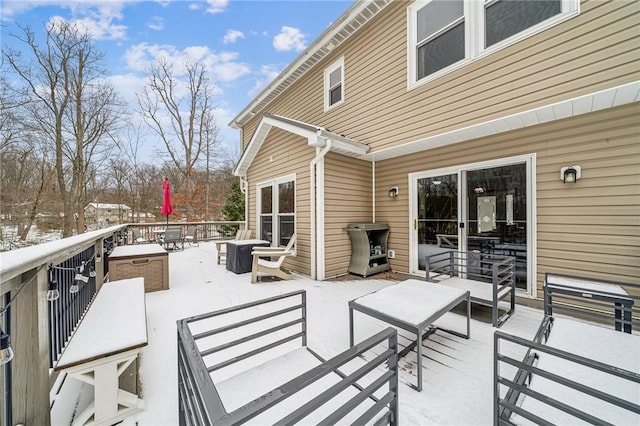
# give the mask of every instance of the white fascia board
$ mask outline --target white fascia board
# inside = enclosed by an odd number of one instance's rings
[[[273,126],[286,131],[308,139],[312,138],[316,135],[318,130],[312,126],[306,125],[306,123],[299,122],[296,124],[295,120],[288,120],[286,121],[273,116],[266,116],[263,118],[263,122],[268,125]]]
[[[272,126],[261,121],[247,147],[243,153],[236,167],[233,171],[233,175],[242,177],[246,176],[247,169],[255,157],[266,137],[271,129]]]
[[[368,152],[369,148],[367,144],[354,140],[345,137],[322,129],[319,132],[319,136],[323,138],[327,138],[332,140],[332,151],[336,151],[348,155],[360,157],[364,155]]]

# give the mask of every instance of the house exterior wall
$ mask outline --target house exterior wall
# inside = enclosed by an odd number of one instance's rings
[[[130,208],[125,206],[120,208],[116,206],[107,208],[97,207],[90,205],[85,208],[85,221],[89,224],[99,224],[120,223],[127,220],[131,212]]]
[[[356,159],[333,153],[329,153],[324,160],[324,182],[325,200],[324,221],[325,243],[325,278],[346,274],[349,265],[351,252],[351,245],[348,233],[346,231],[347,225],[351,223],[367,223],[372,221],[372,166],[370,162]]]
[[[640,16],[640,3],[624,1],[607,2],[586,0],[580,3],[580,13],[574,17],[412,89],[407,89],[407,8],[411,2],[392,2],[365,26],[292,85],[262,111],[313,124],[369,145],[371,153],[569,99],[640,80],[640,33],[636,30]],[[388,222],[391,227],[389,248],[396,250],[397,256],[392,262],[393,270],[408,271],[408,173],[524,154],[536,154],[538,285],[546,271],[574,272],[628,281],[640,278],[640,230],[637,213],[639,209],[638,140],[639,108],[637,104],[556,121],[376,163],[375,213],[377,222]],[[354,211],[343,213],[338,188],[327,184],[325,220],[327,277],[346,272],[346,232],[338,232]],[[323,108],[323,70],[342,57],[345,65],[344,103],[326,113]],[[372,188],[362,169],[353,167],[344,157],[330,154],[325,162],[325,180],[350,180],[344,173],[353,171],[352,193],[365,193]],[[583,168],[583,178],[572,188],[564,187],[558,178],[560,166],[579,163]],[[243,149],[249,141],[262,117],[258,113],[242,127]],[[394,200],[387,198],[388,187],[398,185],[401,196]],[[372,210],[363,210],[360,216],[371,220]],[[255,189],[255,180],[249,175],[251,189]],[[249,200],[255,210],[255,197]]]
[[[378,221],[390,223],[391,229],[389,247],[396,250],[396,259],[391,260],[392,269],[400,271],[409,271],[409,173],[532,153],[536,155],[537,251],[537,284],[540,293],[545,272],[556,272],[636,283],[640,277],[640,169],[640,127],[639,122],[640,102],[629,105],[545,124],[499,135],[439,148],[376,163],[377,196],[376,213]],[[559,177],[560,168],[567,165],[581,165],[583,177],[574,184],[564,184]],[[387,187],[398,185],[401,195],[391,200],[384,193]]]
[[[308,146],[306,139],[274,127],[268,135],[255,159],[247,171],[247,175],[249,195],[249,228],[253,231],[252,236],[259,238],[260,236],[256,234],[258,228],[256,220],[256,184],[295,173],[296,179],[296,198],[295,202],[296,214],[296,231],[298,235],[296,242],[296,256],[287,258],[284,263],[287,268],[310,276],[310,189],[309,164],[315,155],[315,149]]]
[[[375,151],[545,105],[638,80],[640,65],[640,37],[636,25],[640,17],[640,6],[638,2],[616,1],[612,2],[582,1],[580,14],[566,21],[464,66],[441,77],[411,90],[407,90],[407,8],[411,2],[392,2],[381,13],[266,107],[265,111],[325,127],[334,132],[368,144]],[[324,114],[323,105],[323,70],[343,55],[345,63],[345,103]],[[243,147],[249,141],[260,119],[259,113],[243,127]]]

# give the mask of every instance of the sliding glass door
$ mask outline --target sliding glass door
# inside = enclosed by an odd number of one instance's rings
[[[458,249],[458,174],[447,174],[419,178],[416,180],[417,190],[417,214],[414,222],[417,233],[417,242],[419,269],[424,272],[426,256],[451,249]]]
[[[516,286],[530,294],[532,289],[530,283],[534,281],[531,271],[530,219],[531,215],[531,186],[530,179],[531,161],[526,158],[511,162],[507,161],[467,165],[462,167],[412,174],[409,179],[413,189],[411,206],[412,210],[413,228],[411,243],[411,272],[422,275],[425,270],[425,257],[431,254],[454,250],[510,255],[516,258]]]

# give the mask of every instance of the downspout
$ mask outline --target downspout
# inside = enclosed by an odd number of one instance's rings
[[[372,161],[372,222],[375,223],[376,221],[376,184],[375,169],[375,165],[376,165],[375,161],[376,160]]]
[[[311,239],[310,243],[311,271],[311,279],[316,280],[317,278],[317,236],[318,231],[317,224],[316,200],[318,192],[316,188],[316,166],[326,155],[331,150],[332,144],[331,139],[325,139],[325,146],[320,150],[316,152],[316,155],[310,163],[310,205]],[[319,140],[321,131],[318,131],[317,137]]]
[[[246,179],[246,175],[244,176],[240,176],[240,189],[243,194],[244,194],[245,198],[245,215],[244,213],[245,221],[245,229],[249,229],[249,210],[248,187],[248,183]],[[258,238],[257,234],[255,238]]]

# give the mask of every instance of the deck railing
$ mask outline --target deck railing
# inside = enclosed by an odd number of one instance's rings
[[[91,247],[59,264],[50,266],[49,282],[55,285],[58,291],[58,297],[49,303],[50,365],[51,369],[62,353],[65,346],[96,293],[96,287],[95,276],[87,276],[87,282],[79,281],[84,284],[78,287],[78,292],[71,292],[71,287],[79,282],[74,278],[80,269],[92,267],[84,260],[94,258],[95,249]]]
[[[59,240],[0,253],[0,293],[2,300],[0,307],[0,328],[10,335],[14,358],[0,369],[0,389],[4,397],[0,406],[1,424],[49,424],[49,392],[55,377],[50,374],[50,369],[62,352],[108,272],[104,249],[124,240],[125,224],[112,227]],[[48,301],[46,295],[55,289],[60,296],[55,300]]]
[[[128,244],[133,242],[132,229],[139,229],[142,237],[149,241],[153,241],[157,239],[154,231],[160,229],[164,229],[168,226],[179,226],[183,228],[183,235],[186,231],[187,227],[191,226],[195,226],[196,230],[196,241],[209,241],[234,237],[238,229],[246,229],[244,221],[208,221],[206,222],[173,222],[139,223],[129,224],[126,235]]]
[[[123,224],[59,240],[0,253],[0,329],[10,335],[14,357],[12,361],[0,367],[0,392],[3,396],[0,405],[0,424],[49,424],[50,391],[55,379],[50,369],[63,352],[65,347],[101,285],[108,277],[108,258],[111,251],[116,245],[133,244],[130,229],[134,227],[141,229],[151,237],[153,228],[166,226],[165,222],[152,224]],[[236,229],[245,227],[244,222],[221,222],[169,223],[183,226],[196,225],[199,241],[213,240],[234,233]],[[53,301],[47,301],[47,292],[56,288],[60,297]],[[77,292],[71,292],[71,287],[78,284]]]

